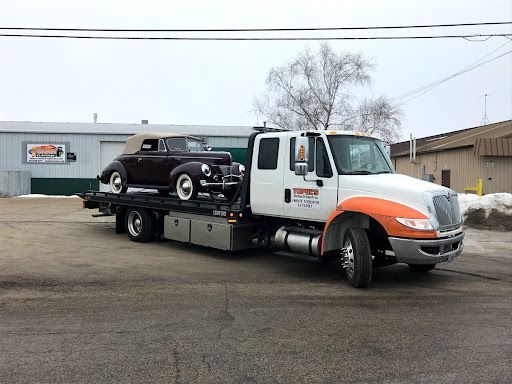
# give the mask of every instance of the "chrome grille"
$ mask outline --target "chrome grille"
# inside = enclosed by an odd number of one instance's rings
[[[442,229],[446,229],[448,227],[456,227],[460,225],[461,219],[458,198],[456,194],[450,195],[438,195],[433,197],[433,202],[436,213],[437,219]]]

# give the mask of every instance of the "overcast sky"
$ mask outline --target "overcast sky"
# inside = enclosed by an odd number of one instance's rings
[[[146,118],[152,123],[232,125],[256,125],[256,115],[251,112],[253,99],[264,91],[267,72],[270,67],[284,64],[305,48],[317,49],[319,42],[272,42],[124,41],[74,40],[0,37],[0,120],[91,122],[93,112],[99,113],[99,122],[138,122]],[[316,27],[427,24],[512,20],[512,2],[508,0],[414,1],[406,0],[368,1],[239,1],[48,1],[0,0],[0,27],[7,27],[183,28]],[[483,42],[469,42],[462,39],[444,40],[370,41],[338,41],[330,43],[336,51],[363,52],[375,63],[372,85],[355,93],[367,96],[385,95],[392,98],[463,69],[508,41],[503,37],[495,37]],[[483,115],[483,93],[489,93],[487,114],[491,122],[512,119],[512,53],[449,81],[403,106],[403,136],[413,133],[417,137],[479,125]],[[440,34],[453,31],[439,29],[430,31],[412,30],[405,32],[370,31],[366,35],[389,34]],[[471,27],[456,32],[477,33],[488,31],[512,33],[512,26],[491,28]],[[488,59],[512,49],[512,42],[508,43]],[[313,33],[298,32],[293,35],[309,36]],[[357,30],[345,35],[362,35]]]

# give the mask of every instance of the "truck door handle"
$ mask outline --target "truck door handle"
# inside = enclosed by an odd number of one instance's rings
[[[287,188],[286,190],[285,188],[285,194],[284,199],[285,203],[290,203],[291,201],[291,190]]]

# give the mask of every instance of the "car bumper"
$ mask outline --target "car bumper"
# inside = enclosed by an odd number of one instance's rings
[[[451,262],[462,252],[463,246],[464,231],[450,237],[434,239],[409,239],[389,237],[389,240],[395,254],[397,261],[410,264],[435,264],[443,262]]]

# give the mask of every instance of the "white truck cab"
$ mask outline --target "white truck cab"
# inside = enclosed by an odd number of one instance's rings
[[[355,278],[355,285],[366,285],[371,278],[371,263],[404,262],[416,270],[425,271],[433,268],[437,263],[451,261],[462,252],[462,244],[464,235],[457,194],[452,190],[438,185],[396,173],[382,142],[367,135],[344,131],[282,131],[262,133],[255,137],[252,155],[250,190],[250,202],[252,215],[268,218],[270,228],[273,224],[280,227],[271,240],[278,247],[293,251],[309,249],[311,254],[323,256],[333,252],[342,252],[343,264],[349,278]],[[363,262],[363,276],[353,253],[367,253],[368,260]],[[315,237],[315,230],[322,232]],[[302,249],[298,244],[304,242]]]

